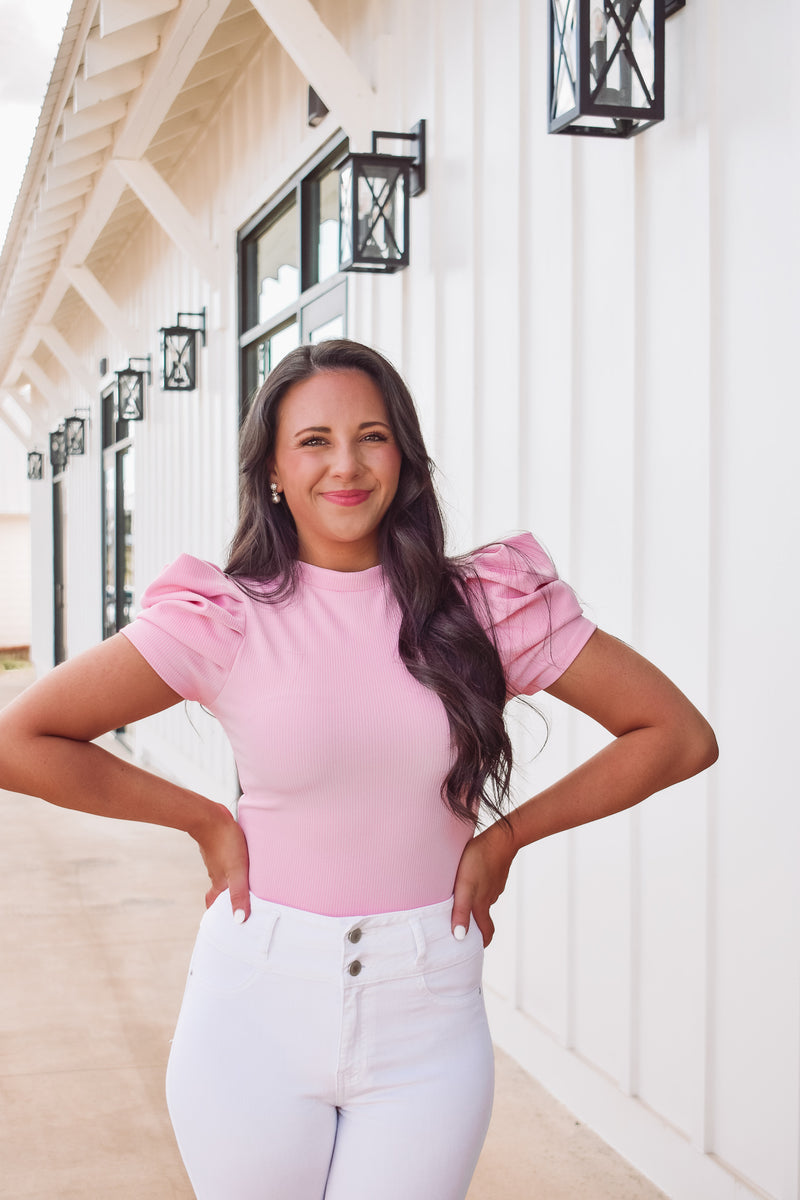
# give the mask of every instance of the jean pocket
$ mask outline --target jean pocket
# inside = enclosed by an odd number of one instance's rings
[[[260,977],[264,970],[265,963],[237,953],[222,946],[201,929],[195,945],[189,970],[190,982],[218,996],[233,996],[248,988]]]
[[[483,960],[483,952],[482,948],[466,957],[425,972],[419,978],[423,990],[429,998],[443,1003],[467,1002],[481,995]]]

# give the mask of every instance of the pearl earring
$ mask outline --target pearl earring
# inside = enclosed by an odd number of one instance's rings
[[[281,498],[278,490],[278,486],[274,481],[271,485],[271,499],[273,504],[280,504]]]

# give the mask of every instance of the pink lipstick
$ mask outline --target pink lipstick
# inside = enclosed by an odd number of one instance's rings
[[[326,493],[323,493],[324,498],[333,503],[344,506],[354,506],[363,502],[369,497],[370,493],[368,490],[343,490]]]

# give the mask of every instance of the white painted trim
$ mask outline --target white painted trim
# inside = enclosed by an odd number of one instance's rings
[[[614,1149],[674,1200],[769,1200],[767,1194],[710,1155],[699,1152],[689,1139],[635,1097],[625,1095],[615,1083],[595,1068],[559,1045],[532,1020],[500,998],[486,987],[486,1004],[494,1040],[549,1091]]]
[[[95,105],[135,91],[141,87],[144,77],[144,68],[137,64],[127,64],[88,80],[79,78],[75,80],[73,91],[73,110],[77,113],[83,111]]]
[[[114,136],[112,127],[106,125],[95,130],[70,139],[57,141],[53,148],[52,161],[55,167],[60,167],[80,160],[84,160],[104,150],[113,143]]]
[[[84,51],[83,76],[87,79],[138,59],[146,57],[156,52],[159,46],[160,21],[154,20],[139,23],[134,27],[101,36],[90,35],[87,39]]]
[[[67,112],[63,113],[63,138],[65,142],[82,137],[97,130],[109,127],[125,117],[128,107],[127,100],[122,97],[117,97],[79,113]]]
[[[179,0],[101,0],[99,18],[101,39],[145,20],[171,11],[178,7]]]

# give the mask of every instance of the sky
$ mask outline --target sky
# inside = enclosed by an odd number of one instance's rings
[[[0,124],[3,152],[3,168],[0,174],[0,244],[4,239],[25,170],[41,108],[70,6],[70,0],[30,0],[24,4],[17,0],[0,0]]]

